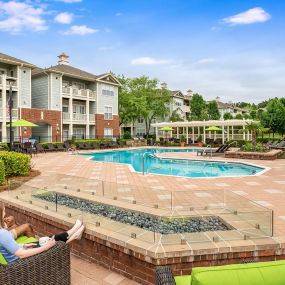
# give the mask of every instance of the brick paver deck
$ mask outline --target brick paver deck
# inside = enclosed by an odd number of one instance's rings
[[[97,162],[88,160],[86,156],[74,155],[63,153],[49,153],[47,154],[41,154],[33,158],[34,168],[40,170],[42,174],[30,183],[36,186],[48,186],[56,175],[68,175],[97,180],[101,180],[113,183],[125,184],[121,193],[127,197],[140,196],[142,192],[135,190],[144,187],[152,189],[150,198],[153,203],[167,200],[169,197],[164,192],[168,190],[173,192],[184,191],[191,189],[209,191],[218,189],[232,191],[238,194],[246,197],[264,206],[274,210],[274,236],[285,236],[285,209],[284,205],[285,199],[285,160],[266,161],[242,160],[237,160],[240,162],[248,162],[269,168],[266,172],[258,176],[211,178],[197,178],[193,179],[189,178],[154,175],[143,176],[139,173],[131,171],[128,165],[122,164]],[[72,261],[72,278],[73,284],[137,284],[117,274],[94,264],[89,264],[73,256]],[[168,153],[160,155],[178,158],[186,158],[190,159],[197,158],[195,154],[191,153]],[[209,196],[204,196],[200,193],[199,198],[209,199]],[[212,158],[212,160],[225,160],[229,161],[229,159],[219,158]]]

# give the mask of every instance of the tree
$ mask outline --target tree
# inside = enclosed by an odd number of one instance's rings
[[[252,143],[255,151],[256,146],[256,143],[258,134],[263,132],[264,131],[264,127],[262,126],[260,122],[247,122],[244,130],[241,130],[241,132],[245,132],[246,131],[251,133],[252,135]]]
[[[177,111],[178,110],[174,110],[171,115],[169,119],[169,121],[174,122],[183,121],[183,117],[182,119],[181,117]]]
[[[207,106],[208,116],[209,119],[212,120],[219,120],[221,116],[220,112],[219,111],[217,102],[214,100],[212,101],[210,101]]]
[[[256,119],[257,117],[257,111],[255,110],[251,110],[250,113],[250,118],[252,119]]]
[[[201,120],[206,119],[206,114],[207,110],[206,109],[206,103],[202,96],[196,93],[194,93],[190,101],[190,116],[191,120]]]
[[[225,114],[224,112],[223,119],[225,120],[229,120],[233,119],[233,117],[231,113],[227,112]]]
[[[279,133],[283,135],[285,132],[285,108],[281,101],[278,99],[272,99],[267,106],[267,110],[263,114],[262,118],[262,122],[265,126],[270,128],[272,131],[274,136],[274,133]]]
[[[238,114],[235,116],[235,120],[236,119],[242,120],[243,119],[243,115],[242,114]]]

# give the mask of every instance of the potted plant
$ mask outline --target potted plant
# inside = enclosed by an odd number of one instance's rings
[[[180,138],[180,145],[181,147],[185,147],[186,139],[187,138],[183,135],[181,135]]]
[[[200,134],[199,137],[197,139],[197,144],[200,148],[201,147],[203,146],[202,137]]]

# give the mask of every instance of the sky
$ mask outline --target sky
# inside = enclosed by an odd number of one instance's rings
[[[57,57],[62,51],[69,55],[71,65],[96,74],[101,74],[110,71],[130,77],[145,75],[167,83],[170,90],[180,90],[185,93],[188,89],[203,95],[208,101],[219,96],[223,102],[235,101],[259,102],[274,97],[284,97],[285,83],[285,1],[281,0],[114,0],[44,0],[8,1],[0,0],[0,52],[28,61],[40,67],[48,67],[57,63]]]

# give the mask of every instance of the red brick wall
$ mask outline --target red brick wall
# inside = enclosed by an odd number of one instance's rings
[[[46,123],[52,126],[52,141],[56,141],[56,138],[58,141],[61,137],[61,112],[59,111],[50,110],[38,109],[32,109],[22,108],[21,111],[21,118],[27,120],[36,124],[37,123]],[[22,137],[30,137],[32,132],[31,128],[27,128],[26,135],[22,129]],[[43,111],[43,119],[41,119],[41,115]],[[59,131],[57,133],[57,129],[58,127]]]
[[[81,241],[72,242],[70,245],[73,253],[83,258],[96,263],[121,274],[144,285],[148,285],[155,284],[155,267],[166,265],[170,266],[174,275],[186,275],[191,273],[193,267],[213,266],[240,263],[243,261],[271,261],[285,259],[285,249],[267,249],[244,252],[229,252],[213,254],[165,258],[155,259],[136,252],[130,249],[123,247],[89,234],[85,233]],[[37,234],[41,236],[46,235],[51,235],[68,229],[67,227],[61,224],[24,210],[19,209],[6,204],[6,213],[15,216],[16,220],[19,224],[26,223],[30,223],[33,227]]]
[[[119,118],[117,115],[113,115],[113,120],[104,120],[104,115],[102,114],[96,114],[95,117],[96,126],[95,124],[96,132],[96,137],[99,138],[103,138],[104,136],[104,128],[112,128],[113,130],[113,136],[118,137],[120,133],[119,132]]]

